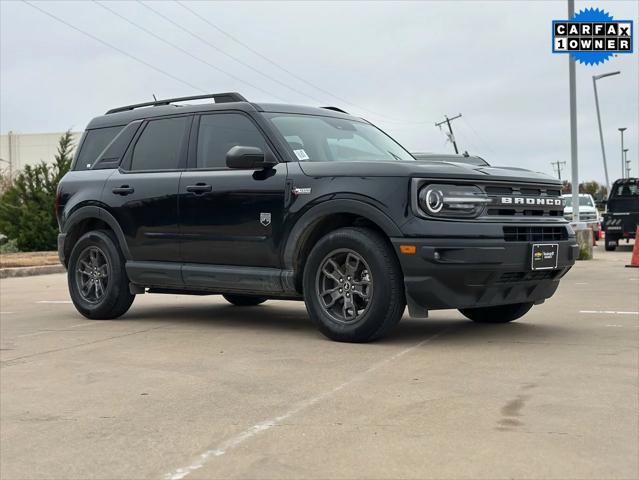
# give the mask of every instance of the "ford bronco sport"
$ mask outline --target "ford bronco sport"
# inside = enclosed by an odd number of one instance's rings
[[[554,294],[563,275],[572,267],[578,251],[573,232],[564,218],[560,184],[548,176],[530,171],[446,162],[420,162],[373,124],[332,107],[321,108],[251,103],[235,92],[164,100],[116,108],[90,121],[81,141],[71,170],[60,183],[55,206],[60,229],[58,243],[60,259],[68,270],[68,284],[73,304],[82,315],[94,319],[114,319],[128,311],[137,293],[221,294],[232,304],[245,307],[258,305],[269,299],[304,300],[311,319],[326,336],[339,341],[365,342],[385,336],[399,321],[407,304],[411,316],[426,317],[429,310],[454,308],[473,321],[496,323],[513,321]],[[212,98],[215,103],[178,105],[178,102]]]

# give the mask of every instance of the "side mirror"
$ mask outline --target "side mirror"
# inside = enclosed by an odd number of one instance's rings
[[[240,169],[246,169],[257,170],[271,167],[278,163],[269,149],[265,154],[260,148],[255,147],[241,146],[234,146],[227,152],[226,159],[226,164],[229,168]]]

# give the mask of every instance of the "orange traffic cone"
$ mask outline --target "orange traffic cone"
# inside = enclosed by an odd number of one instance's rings
[[[634,267],[639,268],[639,226],[637,226],[635,241],[632,254],[631,262],[628,266],[627,264],[626,267]]]

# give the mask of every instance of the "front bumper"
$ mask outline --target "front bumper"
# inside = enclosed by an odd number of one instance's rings
[[[412,316],[425,316],[430,309],[467,308],[526,302],[540,303],[554,294],[561,278],[573,266],[578,254],[578,247],[574,237],[569,236],[567,240],[548,242],[559,244],[557,269],[532,271],[531,266],[532,244],[542,242],[520,242],[495,239],[423,238],[391,238],[403,271],[407,301]],[[415,254],[401,254],[399,246],[408,244],[417,246]]]

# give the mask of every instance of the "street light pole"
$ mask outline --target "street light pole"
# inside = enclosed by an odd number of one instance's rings
[[[624,132],[627,128],[625,127],[621,127],[617,129],[620,131],[621,137],[621,179],[625,178],[625,170],[624,149]]]
[[[598,124],[601,147],[605,174],[606,185],[609,191],[610,190],[610,186],[604,142],[600,113],[597,88],[596,81],[606,77],[615,75],[620,74],[620,71],[614,71],[616,72],[605,73],[607,74],[596,75],[592,77],[593,81],[594,94],[595,98],[596,109]]]
[[[579,185],[578,162],[577,139],[577,120],[576,97],[576,69],[575,60],[572,55],[569,55],[569,88],[570,110],[570,129],[571,151],[571,168],[572,190],[573,222],[580,222],[579,209]],[[568,20],[572,19],[574,15],[574,0],[568,0]]]
[[[630,178],[631,165],[627,158],[627,153],[629,150],[630,149],[626,148],[623,150],[624,154],[624,159],[626,174],[626,178]]]

